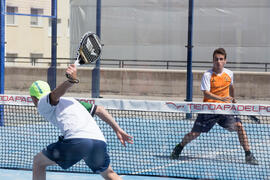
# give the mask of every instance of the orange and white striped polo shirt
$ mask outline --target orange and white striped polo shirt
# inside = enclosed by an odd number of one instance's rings
[[[230,95],[229,91],[231,83],[232,85],[233,83],[233,72],[225,68],[224,68],[222,73],[218,74],[214,73],[212,69],[205,72],[202,78],[201,83],[201,89],[202,91],[206,90],[212,93],[221,97],[227,97]],[[225,102],[217,100],[212,99],[208,99],[204,97],[203,103],[204,102],[223,103]]]

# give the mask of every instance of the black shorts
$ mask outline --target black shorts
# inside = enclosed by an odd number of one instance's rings
[[[216,123],[217,123],[222,127],[230,131],[236,131],[235,123],[237,122],[241,122],[241,120],[236,116],[232,115],[214,114],[199,114],[193,126],[192,131],[193,132],[209,132]]]
[[[107,151],[107,146],[105,142],[100,140],[90,139],[77,138],[75,139],[61,139],[55,143],[51,144],[45,149],[42,151],[44,155],[50,159],[51,160],[57,163],[61,168],[66,169],[70,167],[79,161],[83,159],[90,169],[95,173],[97,173],[105,171],[108,167],[110,163],[110,159],[108,154]]]

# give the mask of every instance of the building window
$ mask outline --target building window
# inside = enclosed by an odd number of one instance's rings
[[[41,53],[30,53],[31,63],[33,66],[34,66],[39,58],[43,58],[43,54]]]
[[[33,8],[31,8],[31,14],[34,16],[31,16],[31,20],[30,24],[33,26],[41,26],[41,17],[35,16],[36,15],[43,15],[43,9]]]
[[[13,15],[7,15],[6,18],[6,23],[9,25],[15,25],[16,24],[16,20],[15,17],[17,16]],[[7,5],[7,10],[6,8],[7,13],[17,13],[18,11],[18,7],[8,6]]]
[[[15,60],[18,56],[18,54],[16,53],[6,53],[6,62],[15,62]]]

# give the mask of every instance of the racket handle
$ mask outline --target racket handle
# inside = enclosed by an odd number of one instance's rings
[[[67,74],[65,74],[68,79],[71,79],[71,76],[70,75],[66,73]]]

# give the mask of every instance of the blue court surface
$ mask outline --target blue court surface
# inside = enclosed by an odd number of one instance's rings
[[[47,172],[47,180],[103,180],[103,179],[100,175],[92,174],[72,173],[51,172]],[[12,180],[30,180],[32,177],[31,171],[18,170],[14,170],[0,169],[0,179],[3,180],[7,179]],[[122,175],[123,180],[172,180],[172,178],[161,177],[157,177],[137,176],[132,176]]]

